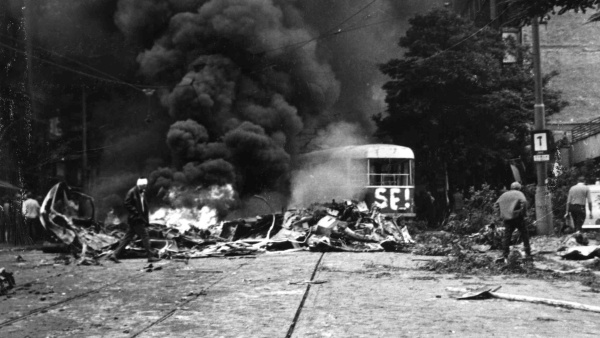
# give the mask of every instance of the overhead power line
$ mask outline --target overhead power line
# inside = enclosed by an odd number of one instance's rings
[[[122,80],[108,73],[102,71],[96,68],[72,58],[66,56],[44,48],[39,46],[32,45],[34,48],[45,52],[56,57],[61,58],[74,63],[90,70],[98,73],[122,84],[127,85],[135,89],[142,90],[136,86],[132,84]],[[0,33],[0,37],[11,40],[11,41],[22,44],[25,44],[25,42],[6,35]],[[41,60],[45,60],[44,58],[38,57],[33,56],[33,57]],[[88,75],[94,75],[86,73],[88,77]]]
[[[350,16],[331,28],[325,31],[325,33],[319,35],[313,38],[304,41],[296,42],[291,44],[285,45],[271,49],[261,51],[256,53],[257,54],[267,53],[291,47],[298,46],[290,51],[294,51],[303,47],[311,42],[336,34],[336,30],[341,28],[339,27],[344,24],[365,10],[378,0],[374,0],[369,3]]]
[[[44,51],[56,57],[64,59],[102,75],[101,76],[82,71],[47,59],[36,55],[28,55],[27,51],[6,44],[0,41],[0,47],[11,50],[26,57],[30,57],[52,66],[83,76],[106,82],[127,86],[146,94],[148,89],[170,88],[185,87],[190,86],[190,84],[164,85],[138,85],[125,81],[82,62],[66,56],[35,45],[36,49]],[[314,41],[340,34],[344,34],[369,27],[389,22],[399,18],[400,16],[377,22],[356,26],[352,26],[345,29],[339,28],[364,11],[378,0],[373,0],[345,19],[331,28],[327,30],[322,34],[310,39],[263,51],[254,54],[270,53],[270,52],[287,48],[294,47],[291,51],[297,50]],[[507,7],[502,13],[475,32],[461,40],[452,46],[420,61],[421,62],[440,55],[462,44],[482,31],[496,21],[511,8]],[[7,38],[13,41],[21,42],[18,40],[0,33],[0,36]]]
[[[142,91],[142,89],[130,83],[124,81],[111,79],[94,75],[89,73],[83,72],[67,66],[62,65],[57,63],[35,55],[28,55],[27,52],[11,46],[4,43],[0,42],[0,46],[25,56],[30,57],[64,70],[80,75],[106,82],[124,85],[132,87],[137,90]]]

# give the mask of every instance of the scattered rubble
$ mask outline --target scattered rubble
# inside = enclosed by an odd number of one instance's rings
[[[13,276],[13,273],[6,271],[5,268],[0,268],[0,295],[6,295],[8,291],[8,290],[12,289],[16,284],[15,280]]]
[[[328,204],[314,205],[307,209],[292,209],[282,214],[273,214],[221,222],[209,217],[215,224],[208,224],[203,214],[194,215],[187,213],[178,218],[175,210],[160,212],[154,220],[164,222],[150,224],[148,231],[151,238],[151,246],[159,257],[180,259],[215,257],[247,256],[265,252],[295,249],[306,249],[314,251],[344,251],[353,252],[404,251],[415,243],[402,219],[400,226],[394,218],[383,216],[376,205],[370,211],[364,202],[349,201],[338,203],[334,202]],[[76,264],[81,265],[99,264],[97,259],[108,255],[124,234],[125,227],[120,224],[99,225],[93,221],[93,202],[89,196],[71,191],[69,187],[60,182],[50,190],[42,206],[42,218],[44,226],[62,242],[76,258]],[[144,253],[139,240],[127,247],[126,257],[142,257]],[[54,260],[69,265],[70,260],[61,255]],[[177,226],[173,219],[186,219],[185,227]],[[92,212],[85,212],[83,205],[88,205]],[[194,216],[201,225],[194,226]],[[64,206],[72,206],[69,212]]]
[[[307,209],[291,209],[282,214],[270,214],[219,222],[212,210],[197,209],[194,214],[180,208],[157,212],[148,229],[151,239],[151,245],[157,256],[187,263],[192,258],[222,257],[231,259],[254,258],[258,254],[304,250],[317,251],[375,252],[380,251],[412,253],[416,255],[445,257],[426,260],[421,269],[443,273],[497,275],[515,273],[535,278],[577,278],[594,289],[600,285],[593,271],[600,271],[600,246],[584,234],[577,233],[559,238],[534,237],[532,245],[537,254],[554,254],[557,260],[569,261],[578,260],[584,262],[573,267],[536,256],[536,261],[527,261],[519,251],[520,235],[518,231],[513,234],[511,244],[517,246],[517,250],[512,250],[507,263],[497,261],[498,252],[502,247],[504,228],[496,225],[496,220],[482,214],[477,217],[477,222],[492,221],[476,227],[468,224],[473,217],[464,218],[450,217],[450,222],[440,231],[422,231],[418,222],[408,221],[400,217],[396,219],[382,214],[376,205],[369,210],[365,202],[347,201],[340,203],[313,204]],[[42,206],[42,219],[44,224],[68,249],[69,255],[61,254],[51,262],[43,262],[39,265],[65,264],[92,265],[100,264],[99,259],[108,255],[125,233],[127,226],[114,221],[104,225],[93,222],[93,202],[89,196],[71,191],[65,184],[58,184],[51,189]],[[144,257],[145,253],[139,240],[127,246],[125,257]],[[409,225],[417,234],[414,239],[408,231]],[[144,271],[156,271],[151,267],[144,267]]]
[[[571,247],[566,247],[560,248],[557,252],[558,255],[564,259],[573,260],[586,260],[596,258],[594,257],[600,258],[600,246],[575,246]]]

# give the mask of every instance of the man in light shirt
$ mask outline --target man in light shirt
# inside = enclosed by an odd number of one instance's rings
[[[41,225],[39,220],[40,206],[38,202],[34,199],[32,193],[27,193],[27,199],[23,202],[22,207],[22,213],[25,219],[25,223],[28,231],[34,241],[41,239]]]
[[[592,213],[592,200],[590,190],[585,184],[585,177],[581,176],[578,179],[578,183],[570,188],[567,199],[566,206],[566,210],[565,219],[570,214],[573,220],[575,231],[581,231],[585,218],[586,213],[585,206],[587,201],[590,213],[590,218],[593,218]]]

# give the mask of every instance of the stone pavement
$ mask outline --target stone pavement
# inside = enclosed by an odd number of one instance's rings
[[[425,260],[435,258],[396,253],[343,253],[281,252],[263,254],[253,258],[213,258],[184,261],[160,261],[150,273],[142,270],[146,262],[140,259],[123,260],[122,265],[104,261],[103,266],[81,266],[53,264],[56,254],[44,254],[38,251],[11,252],[3,251],[0,255],[0,266],[15,273],[17,288],[10,293],[10,297],[0,296],[0,337],[349,337],[492,336],[575,337],[596,336],[600,328],[599,314],[535,304],[502,300],[455,300],[446,291],[447,287],[503,286],[500,292],[573,301],[591,305],[599,304],[600,296],[579,283],[560,280],[532,280],[511,276],[489,277],[443,275],[417,269]],[[19,253],[26,262],[15,261]]]

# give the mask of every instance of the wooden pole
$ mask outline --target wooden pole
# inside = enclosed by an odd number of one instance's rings
[[[573,309],[595,312],[600,313],[600,307],[598,306],[587,305],[575,302],[558,300],[527,296],[515,295],[510,294],[493,292],[489,292],[490,295],[495,298],[504,299],[514,301],[531,302],[529,303],[544,304],[554,306],[558,306],[566,308]]]
[[[82,189],[84,192],[87,191],[87,178],[88,180],[87,173],[88,164],[87,151],[87,118],[86,95],[85,86],[82,85],[82,172],[81,176],[82,182]]]
[[[497,7],[496,0],[490,0],[489,4],[490,8],[490,16],[491,26],[494,28],[498,28],[498,23],[496,22],[497,14]]]
[[[552,207],[549,192],[546,185],[547,173],[547,162],[536,162],[537,184],[535,198],[536,224],[539,234],[546,235],[550,235],[554,233],[553,224]],[[532,26],[532,37],[533,65],[535,89],[534,120],[534,126],[536,131],[545,130],[545,108],[543,102],[543,85],[541,69],[541,53],[539,31],[539,17],[535,17],[531,20]]]

